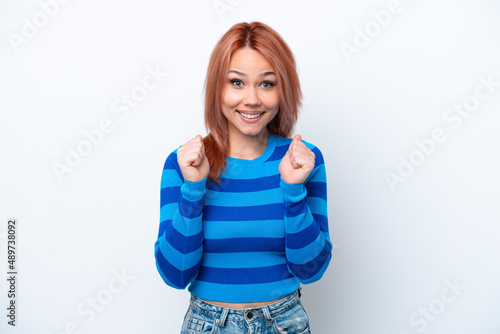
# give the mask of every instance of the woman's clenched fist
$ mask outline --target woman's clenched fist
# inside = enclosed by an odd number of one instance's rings
[[[299,184],[305,181],[315,166],[315,154],[303,143],[300,135],[295,135],[289,146],[289,148],[279,165],[279,173],[281,174],[281,178],[287,183],[294,184]]]
[[[208,160],[205,154],[205,150],[202,135],[198,135],[180,147],[177,151],[177,159],[180,169],[185,180],[191,182],[197,182],[202,180],[208,176],[210,169]]]

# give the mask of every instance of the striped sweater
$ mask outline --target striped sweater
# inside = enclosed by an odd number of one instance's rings
[[[289,184],[283,181],[278,171],[279,164],[292,140],[269,134],[268,146],[261,156],[253,160],[247,160],[228,157],[228,165],[221,175],[219,185],[207,179],[197,182],[184,181],[177,160],[176,150],[169,155],[165,162],[161,180],[160,205],[160,223],[158,237],[155,243],[155,256],[157,269],[166,284],[178,289],[187,288],[193,295],[206,300],[241,303],[269,301],[280,298],[298,289],[301,283],[307,284],[319,280],[329,265],[332,248],[328,229],[326,173],[322,153],[313,145],[303,141],[315,154],[315,167],[303,184]]]

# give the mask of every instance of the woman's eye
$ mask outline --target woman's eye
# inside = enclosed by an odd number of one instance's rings
[[[243,82],[239,79],[233,78],[234,79],[229,79],[229,82],[235,87],[241,87],[243,86]],[[271,81],[263,81],[261,85],[262,87],[267,89],[272,87],[276,85]]]
[[[265,88],[269,88],[275,85],[274,84],[274,83],[270,81],[266,81],[262,83],[263,87]]]
[[[242,83],[240,80],[236,79],[231,79],[229,80],[234,86],[239,87],[241,87]]]

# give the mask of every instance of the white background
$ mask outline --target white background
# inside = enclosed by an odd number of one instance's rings
[[[217,40],[236,22],[263,21],[283,36],[296,56],[304,97],[296,132],[321,149],[326,159],[331,238],[335,245],[330,266],[321,281],[304,287],[303,301],[310,318],[313,333],[366,334],[469,333],[496,334],[500,332],[499,190],[500,88],[500,3],[496,0],[400,0],[399,10],[379,32],[372,13],[387,8],[389,1],[212,1],[68,1],[49,17],[38,1],[3,0],[0,5],[0,257],[0,268],[7,273],[7,219],[18,218],[17,268],[18,272],[16,327],[7,326],[7,310],[0,311],[1,333],[178,333],[188,304],[189,293],[166,287],[155,268],[154,249],[159,223],[159,197],[161,173],[167,154],[197,134],[204,134],[202,88],[209,57]],[[57,176],[52,164],[64,164],[69,151],[86,142],[83,132],[95,129],[107,118],[113,127],[70,172]],[[114,111],[123,94],[138,93],[148,68],[169,73],[124,117]],[[481,76],[497,82],[484,100],[460,124],[443,119],[453,105],[473,100]],[[397,175],[400,161],[411,157],[419,164],[391,188],[386,178],[388,171]],[[421,154],[415,140],[428,140],[437,128],[446,139]],[[0,305],[7,305],[7,280],[0,279]],[[361,46],[350,57],[342,52],[342,45]],[[29,22],[40,25],[19,43]],[[369,43],[359,35],[368,27]],[[119,272],[126,276],[122,283],[114,278]],[[98,312],[89,305],[96,297]],[[226,3],[226,12],[215,8]]]

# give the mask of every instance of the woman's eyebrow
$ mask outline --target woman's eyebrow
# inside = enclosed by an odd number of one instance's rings
[[[277,75],[272,71],[269,71],[261,73],[257,76],[262,77],[263,77],[271,75]],[[241,76],[245,77],[248,76],[244,73],[236,70],[229,70],[229,73],[234,73]]]

